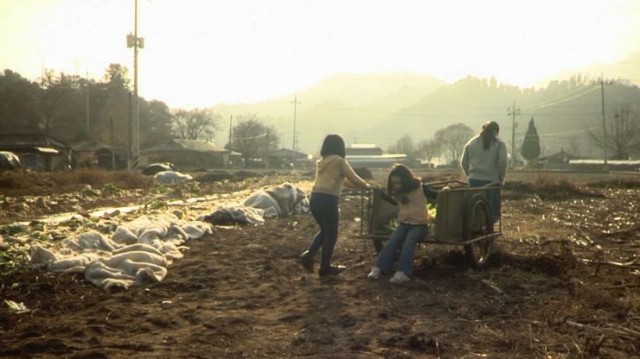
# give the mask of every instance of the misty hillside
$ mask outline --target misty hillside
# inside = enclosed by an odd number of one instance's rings
[[[554,79],[567,79],[576,74],[579,73],[591,80],[598,80],[603,76],[607,79],[614,79],[628,81],[636,84],[640,84],[640,53],[636,53],[619,62],[611,64],[598,64],[575,70],[563,72],[555,75]],[[541,84],[546,87],[546,83],[550,82],[552,79],[549,79]]]
[[[511,151],[512,141],[517,151],[520,146],[529,121],[533,117],[540,136],[543,155],[555,153],[561,149],[580,156],[598,156],[602,150],[590,139],[589,130],[602,129],[602,99],[601,86],[581,75],[575,75],[566,80],[550,82],[545,88],[537,89],[529,88],[525,89],[498,83],[494,80],[468,77],[449,85],[432,77],[404,74],[400,75],[350,75],[338,76],[297,94],[296,122],[297,148],[303,152],[317,153],[323,137],[328,133],[340,133],[348,143],[375,143],[386,149],[404,135],[409,135],[416,142],[431,138],[436,131],[456,123],[464,123],[476,131],[487,120],[499,121],[502,135]],[[225,118],[254,112],[267,123],[275,125],[279,132],[282,147],[291,148],[293,135],[293,96],[253,105],[218,106],[213,109]],[[640,102],[640,89],[635,85],[617,83],[604,85],[606,118],[612,117],[622,105],[638,106]],[[513,132],[513,118],[509,113],[514,103],[518,114],[515,118],[516,130]]]
[[[464,123],[477,131],[486,120],[496,120],[501,126],[501,136],[507,143],[510,151],[513,143],[517,151],[524,137],[529,120],[533,117],[540,137],[543,155],[552,154],[562,149],[578,156],[599,156],[602,150],[592,141],[589,131],[600,131],[602,127],[602,89],[600,85],[589,82],[579,82],[577,76],[568,81],[552,82],[544,90],[520,89],[516,87],[495,85],[483,80],[468,78],[446,87],[427,96],[414,107],[401,113],[413,129],[419,129],[422,133],[431,134],[436,130],[458,122]],[[637,106],[640,102],[640,90],[636,85],[609,84],[604,86],[605,100],[605,118],[609,121],[622,106]],[[515,134],[513,130],[514,117],[510,115],[514,102],[516,107],[515,126]]]
[[[349,74],[332,77],[311,88],[299,91],[296,95],[298,103],[296,107],[297,148],[307,152],[317,152],[325,133],[334,132],[342,134],[348,143],[363,142],[374,142],[384,144],[395,141],[395,137],[379,133],[378,129],[387,126],[388,122],[393,120],[399,110],[412,105],[428,94],[447,84],[430,76],[399,73],[390,74],[362,75]],[[214,112],[220,114],[225,122],[231,116],[255,113],[268,124],[274,124],[280,133],[282,147],[291,148],[293,135],[294,94],[289,96],[254,104],[228,105],[219,105],[212,108]]]

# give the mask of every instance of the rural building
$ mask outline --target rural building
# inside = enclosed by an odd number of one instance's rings
[[[575,156],[561,149],[561,151],[555,153],[550,155],[538,158],[537,163],[544,168],[549,169],[567,169],[571,166],[569,164],[571,160],[581,159],[581,157]]]
[[[378,146],[374,144],[353,144],[346,147],[346,156],[379,156],[383,155],[384,151]]]
[[[593,159],[588,160],[584,159],[579,160],[573,160],[569,161],[570,167],[572,170],[579,171],[590,171],[596,172],[604,170],[623,171],[640,171],[640,160],[608,160],[606,166],[605,165],[604,160],[600,159],[597,160]]]
[[[307,168],[312,166],[311,155],[283,148],[277,150],[269,152],[268,157],[269,163],[269,167],[274,168],[290,168],[292,163],[294,168]]]
[[[143,165],[154,163],[169,162],[174,164],[179,169],[197,169],[220,168],[228,167],[230,155],[230,151],[218,146],[211,142],[203,140],[174,139],[169,142],[148,148],[141,151],[141,159],[140,164]]]
[[[47,135],[34,133],[21,133],[19,134],[8,134],[0,135],[0,151],[7,151],[12,152],[19,157],[22,167],[28,169],[51,171],[68,169],[70,165],[70,146]]]
[[[114,147],[95,141],[83,141],[72,145],[71,144],[72,156],[72,168],[99,168],[111,170],[126,169],[128,160],[128,152],[126,148],[118,147]]]
[[[406,163],[407,159],[405,154],[385,154],[383,150],[374,144],[353,144],[353,145],[346,147],[346,158],[352,167],[360,167],[383,168],[389,167],[396,163]]]

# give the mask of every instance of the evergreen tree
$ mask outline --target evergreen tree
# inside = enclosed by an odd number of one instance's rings
[[[534,118],[532,117],[529,123],[527,131],[525,135],[523,143],[521,147],[521,155],[526,161],[530,163],[535,162],[538,158],[540,154],[540,141],[538,133],[534,123]]]

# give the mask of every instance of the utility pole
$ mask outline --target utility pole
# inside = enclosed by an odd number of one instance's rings
[[[294,94],[294,99],[292,103],[294,104],[293,126],[293,130],[292,149],[292,155],[291,162],[295,167],[296,149],[296,145],[297,141],[296,134],[296,120],[297,106],[300,102],[297,101],[297,94]]]
[[[515,119],[516,115],[520,115],[521,114],[520,107],[516,108],[515,101],[514,99],[513,104],[513,106],[506,111],[508,111],[507,115],[512,116],[512,144],[511,149],[512,153],[511,164],[511,169],[512,167],[513,169],[516,158],[515,141],[515,130],[517,125],[515,121]]]
[[[266,137],[265,156],[265,164],[266,168],[270,168],[270,167],[269,158],[270,160],[269,154],[270,134],[270,129],[271,128],[267,127],[266,131]]]
[[[229,133],[228,146],[229,151],[232,151],[232,121],[233,116],[231,114],[230,117]]]
[[[293,102],[290,102],[294,104],[293,126],[293,138],[292,149],[294,153],[296,150],[296,122],[297,106],[300,102],[297,101],[297,93],[296,95],[295,93]]]
[[[85,118],[86,125],[86,140],[90,142],[90,107],[89,86],[89,76],[87,71],[86,78],[86,89],[85,87],[86,93],[85,103],[86,119]]]
[[[139,112],[138,89],[138,48],[144,48],[144,39],[139,37],[138,36],[138,0],[134,0],[134,34],[127,34],[127,47],[129,48],[133,47],[134,51],[134,83],[133,112],[131,130],[130,148],[129,169],[133,169],[137,168],[139,160]]]
[[[607,160],[608,155],[607,154],[607,144],[606,139],[607,135],[606,131],[605,114],[605,106],[604,87],[604,83],[603,74],[601,74],[600,84],[601,86],[601,99],[602,115],[603,137],[603,147],[604,163],[604,167],[605,171],[608,165]]]

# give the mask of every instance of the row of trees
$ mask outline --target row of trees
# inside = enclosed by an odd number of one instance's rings
[[[474,131],[468,126],[462,123],[457,123],[436,131],[432,139],[422,140],[415,144],[411,137],[406,135],[396,141],[396,143],[388,148],[388,152],[407,154],[408,161],[413,162],[421,160],[431,163],[435,158],[439,158],[441,162],[450,163],[454,163],[458,161],[464,146],[467,141],[474,135]]]
[[[110,64],[106,70],[102,79],[96,80],[46,70],[37,81],[32,82],[9,70],[0,75],[0,134],[23,133],[41,133],[71,144],[83,141],[97,141],[115,147],[127,148],[130,142],[130,129],[132,105],[131,86],[127,69],[119,64]],[[211,140],[218,131],[228,131],[221,126],[222,118],[208,109],[169,109],[162,101],[148,101],[141,97],[139,106],[140,112],[140,144],[143,149],[175,138]],[[463,123],[457,123],[437,131],[432,138],[415,143],[409,136],[403,136],[388,151],[407,153],[411,159],[420,158],[429,161],[437,157],[446,162],[456,161],[465,142],[472,136],[474,131]],[[640,152],[640,121],[637,113],[628,105],[620,108],[614,115],[607,118],[605,129],[590,131],[595,146],[605,146],[611,158],[626,159],[631,154]],[[257,114],[247,114],[235,117],[226,148],[243,153],[245,158],[259,158],[266,152],[279,148],[280,136],[274,126],[267,126]],[[529,161],[537,159],[540,154],[540,141],[532,119],[520,151],[523,158]],[[577,88],[586,81],[578,77],[564,85]],[[494,79],[482,84],[489,88],[498,87]],[[550,83],[549,88],[559,87],[565,83]]]
[[[130,141],[132,108],[132,91],[127,69],[119,64],[110,64],[102,79],[98,80],[46,70],[37,81],[32,82],[9,70],[5,70],[0,76],[0,134],[35,133],[50,136],[70,144],[86,141],[100,142],[113,147],[128,148]],[[173,138],[211,140],[220,129],[221,117],[207,109],[169,109],[165,103],[160,101],[149,101],[139,98],[140,136],[141,149],[163,143]],[[279,136],[275,128],[266,126],[256,114],[249,114],[240,117],[232,130],[233,136],[228,147],[252,158],[266,150],[276,149],[279,143]]]
[[[454,165],[459,161],[465,144],[475,133],[470,127],[462,123],[457,123],[436,131],[432,139],[423,140],[415,144],[410,136],[406,135],[399,139],[387,150],[390,152],[407,154],[408,161],[415,162],[421,160],[431,163],[433,159],[438,158],[441,162]],[[540,154],[540,145],[539,138],[533,117],[529,123],[529,127],[521,148],[520,154],[528,162],[535,162],[538,158]]]
[[[74,143],[82,141],[98,141],[118,147],[126,147],[129,142],[130,134],[131,92],[126,68],[113,63],[106,70],[102,80],[98,81],[46,70],[36,82],[32,82],[9,70],[0,75],[0,130],[2,134],[23,133],[38,133],[54,137],[66,143]],[[145,130],[141,135],[141,143],[146,144],[165,140],[172,135],[171,113],[164,103],[157,101],[150,102],[140,99],[140,127]]]
[[[631,158],[631,154],[640,152],[640,117],[632,110],[630,105],[622,105],[609,119],[605,119],[602,128],[588,131],[594,144],[602,149],[606,149],[607,159],[620,160],[627,160]],[[528,162],[536,162],[541,153],[540,140],[533,118],[531,118],[521,148],[520,152],[523,158]]]
[[[459,160],[464,145],[474,134],[472,129],[465,124],[457,123],[437,131],[432,139],[422,140],[416,144],[410,136],[406,135],[399,139],[387,150],[390,152],[407,154],[408,160],[412,162],[423,160],[430,163],[435,157],[446,163],[453,164]],[[607,159],[626,160],[630,158],[630,154],[640,152],[640,116],[628,105],[624,105],[604,122],[602,129],[588,131],[595,145],[608,151]],[[535,163],[541,155],[540,137],[536,128],[534,118],[531,118],[519,152],[523,159],[530,164]]]

